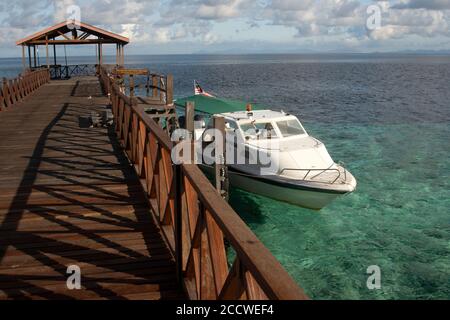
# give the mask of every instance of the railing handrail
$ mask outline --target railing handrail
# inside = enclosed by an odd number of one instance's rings
[[[124,79],[129,78],[129,84],[130,96],[134,96],[134,88],[145,86],[148,96],[151,92],[153,99],[159,99],[160,104],[171,104],[173,101],[173,77],[170,75],[164,75],[153,72],[147,69],[130,69],[117,66],[108,73],[113,79],[124,81],[122,82],[122,89],[125,90]],[[143,76],[146,77],[146,82],[137,84],[135,82],[135,77],[139,76]]]
[[[245,264],[251,266],[253,275],[263,288],[262,288],[271,299],[290,300],[308,299],[307,297],[292,279],[274,256],[262,243],[239,216],[223,198],[219,194],[196,164],[182,164],[183,170],[192,183],[194,187],[215,220],[226,237],[232,244],[234,248]]]
[[[152,196],[157,205],[151,204],[154,213],[159,210],[155,217],[158,221],[179,266],[185,286],[191,297],[224,299],[228,297],[243,296],[237,288],[236,281],[247,290],[247,298],[252,299],[266,298],[291,300],[308,298],[277,260],[242,220],[239,216],[219,194],[199,168],[192,164],[181,164],[178,170],[173,170],[174,166],[170,157],[174,145],[165,131],[151,118],[146,115],[144,108],[136,104],[136,100],[121,93],[119,87],[103,68],[99,68],[100,79],[112,102],[117,135],[120,141],[140,177],[146,181],[142,183],[151,203]],[[223,238],[227,239],[235,251],[237,256],[232,268],[228,271],[225,248]],[[210,250],[218,248],[224,252],[214,252],[209,256],[204,258],[209,261],[212,267],[203,270],[203,258],[194,258],[203,256],[198,246],[204,245]],[[193,191],[197,200],[190,205],[198,206],[196,215],[191,214],[188,202],[192,199]],[[183,182],[185,206],[183,204],[182,196],[177,190]],[[148,163],[144,165],[146,154]],[[193,216],[196,221],[190,221]],[[194,266],[194,273],[190,268]],[[200,274],[195,273],[198,268]]]
[[[17,78],[11,79],[4,78],[1,82],[0,91],[0,111],[4,111],[16,105],[37,89],[41,87],[44,84],[50,82],[50,75],[49,70],[45,68],[46,69],[39,69],[32,71],[28,71],[23,74],[19,74]]]

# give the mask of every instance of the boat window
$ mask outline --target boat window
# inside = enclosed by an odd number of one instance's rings
[[[291,119],[289,120],[283,121],[279,121],[278,120],[277,125],[283,137],[288,137],[292,136],[305,134],[305,132],[297,119]]]
[[[261,122],[257,123],[253,123],[241,124],[241,128],[244,133],[244,137],[249,137],[255,139],[268,139],[277,138],[277,135],[271,122]]]
[[[236,130],[238,128],[237,124],[233,121],[231,121],[227,120],[226,122],[225,120],[225,129],[228,130]]]

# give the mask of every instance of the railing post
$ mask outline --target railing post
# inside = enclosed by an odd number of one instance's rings
[[[176,268],[177,280],[180,286],[184,285],[183,284],[183,245],[182,240],[183,236],[182,223],[182,183],[183,179],[182,174],[182,166],[178,164],[179,165],[174,165],[174,169],[175,177],[174,175],[175,191],[175,219],[174,223],[175,239],[175,256]]]
[[[10,97],[9,95],[9,91],[8,82],[6,78],[3,78],[3,86],[2,84],[3,91],[3,95],[5,100],[5,104],[6,108],[9,108],[11,105]]]
[[[21,74],[20,73],[18,77],[18,81],[19,95],[21,100],[23,100],[25,97],[23,83],[23,75]]]
[[[3,100],[4,102],[3,93],[3,88],[4,87],[0,86],[0,111],[3,111],[4,107],[4,103]]]
[[[27,95],[31,92],[30,83],[30,73],[27,73],[25,80],[25,94]]]
[[[36,88],[36,72],[33,72],[31,75],[30,80],[31,78],[31,92],[35,92],[34,91]]]
[[[173,76],[169,74],[167,77],[166,92],[166,103],[167,105],[171,105],[173,102]]]
[[[130,94],[130,98],[133,98],[134,96],[135,85],[134,80],[134,76],[131,74],[129,77]]]
[[[17,98],[15,88],[15,80],[13,79],[8,81],[10,91],[10,95],[12,103],[12,105],[15,105],[17,102]]]
[[[20,102],[22,100],[20,95],[19,78],[16,78],[14,81],[14,86],[15,96],[16,102]],[[19,76],[20,78],[20,75]]]
[[[152,84],[153,88],[152,95],[153,98],[156,98],[158,93],[158,79],[156,75],[152,75]]]

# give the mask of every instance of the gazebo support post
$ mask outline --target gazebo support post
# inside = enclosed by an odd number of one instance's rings
[[[26,69],[26,64],[25,51],[25,47],[26,46],[22,45],[22,59],[23,71],[27,70]]]
[[[27,48],[28,46],[28,54],[29,66],[30,70],[32,67],[31,52],[31,48],[28,44]]]
[[[48,69],[50,68],[49,61],[49,51],[48,36],[46,36],[46,64]]]
[[[33,44],[34,58],[34,68],[36,68],[37,64],[36,50],[36,46],[34,45]]]
[[[100,42],[98,45],[98,64],[101,65],[103,64],[103,60],[102,45]]]
[[[124,46],[125,45],[121,44],[121,65],[123,66],[125,64],[124,57],[125,57]]]
[[[116,46],[116,65],[119,66],[120,66],[120,44],[117,43]]]
[[[54,63],[54,67],[55,66],[57,65],[56,50],[56,46],[54,43],[53,48]]]

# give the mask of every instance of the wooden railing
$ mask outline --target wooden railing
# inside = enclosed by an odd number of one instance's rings
[[[141,95],[144,92],[146,97],[151,98],[146,100],[147,104],[164,105],[171,105],[173,102],[173,75],[167,75],[167,76],[151,72],[147,69],[128,69],[120,67],[122,68],[113,68],[109,73],[116,83],[120,83],[120,87],[122,88],[122,92],[127,92],[130,97],[136,96],[135,95],[136,88],[144,88],[145,90],[140,91]]]
[[[7,110],[23,100],[24,98],[33,92],[44,84],[50,82],[50,75],[48,69],[41,69],[29,72],[19,76],[17,78],[10,80],[3,78],[0,89],[0,111],[4,111]]]
[[[52,65],[49,67],[51,79],[69,79],[70,77],[81,76],[96,76],[97,66],[93,64],[81,64],[79,65]]]
[[[100,79],[106,90],[110,94],[115,123],[115,131],[121,144],[140,179],[148,198],[154,217],[161,229],[174,256],[177,266],[179,278],[191,299],[213,300],[218,299],[282,299],[289,300],[308,298],[270,252],[258,239],[238,215],[220,195],[196,165],[190,164],[174,165],[171,159],[172,142],[167,134],[146,114],[144,109],[132,99],[120,92],[120,88],[102,67],[100,71]],[[230,267],[229,258],[234,260]]]
[[[145,85],[147,89],[147,96],[153,98],[156,104],[158,102],[161,103],[165,103],[169,105],[173,103],[173,75],[168,75],[166,76],[154,73],[149,73],[146,84]]]

